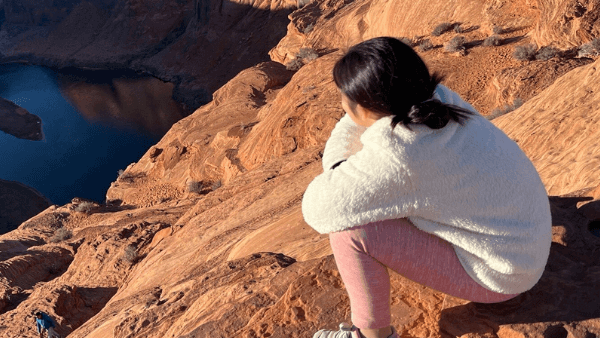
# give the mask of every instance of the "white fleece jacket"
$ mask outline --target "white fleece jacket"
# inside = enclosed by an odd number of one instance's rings
[[[448,88],[438,85],[434,97],[444,102],[465,108],[475,113],[465,120],[464,127],[452,120],[442,129],[434,130],[422,125],[410,125],[412,131],[401,125],[392,130],[390,117],[381,118],[368,128],[358,126],[346,115],[336,125],[326,145],[322,162],[325,171],[313,180],[305,192],[302,204],[303,215],[307,223],[320,233],[331,233],[381,220],[407,217],[416,227],[450,242],[467,273],[481,285],[490,290],[506,294],[521,293],[533,287],[542,275],[548,258],[551,241],[551,217],[549,203],[545,188],[535,168],[516,143]],[[332,166],[342,160],[347,160],[332,170]]]

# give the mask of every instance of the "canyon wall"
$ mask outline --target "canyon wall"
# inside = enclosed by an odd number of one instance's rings
[[[110,186],[105,205],[76,199],[63,206],[52,206],[0,239],[0,334],[9,337],[35,337],[32,312],[39,308],[57,319],[59,333],[73,337],[310,337],[320,328],[335,329],[340,321],[350,321],[349,303],[326,237],[315,232],[302,220],[301,199],[307,184],[322,171],[321,158],[325,141],[343,113],[330,71],[347,46],[367,37],[383,34],[416,39],[416,47],[431,69],[446,75],[444,82],[485,114],[520,97],[525,104],[493,120],[532,160],[550,195],[553,237],[550,258],[541,280],[535,287],[507,303],[477,304],[439,293],[392,273],[392,322],[402,337],[593,337],[600,335],[599,257],[600,239],[591,234],[600,218],[600,180],[598,176],[598,119],[597,70],[600,60],[576,57],[567,51],[547,60],[520,61],[511,56],[516,46],[539,41],[546,9],[535,1],[446,1],[438,5],[422,2],[316,0],[291,13],[287,31],[274,32],[284,37],[279,41],[263,40],[261,48],[271,51],[272,60],[246,67],[212,93],[212,101],[173,125],[169,132]],[[175,43],[140,64],[160,63],[183,73],[169,62],[179,59],[182,65],[188,52]],[[320,57],[305,62],[298,71],[287,70],[284,64],[297,57],[300,48],[314,48]],[[272,9],[246,11],[220,25],[266,20]],[[207,5],[196,11],[195,24],[203,23],[208,12],[219,10],[218,2],[170,2],[171,6]],[[469,41],[463,54],[445,52],[443,45],[459,34]],[[431,35],[434,27],[445,21],[463,26],[465,31]],[[503,27],[500,46],[483,46],[483,42],[496,26]],[[430,39],[435,48],[421,52],[417,41]],[[189,83],[212,80],[189,72]],[[189,48],[201,59],[200,47],[192,42]],[[572,32],[564,31],[552,39],[571,36]],[[259,31],[263,33],[274,28],[265,23]],[[164,14],[173,20],[183,13]],[[243,40],[238,48],[253,48]]]

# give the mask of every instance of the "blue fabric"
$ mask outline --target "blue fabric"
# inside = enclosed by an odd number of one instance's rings
[[[43,313],[42,312],[42,317],[41,319],[36,317],[36,322],[38,333],[40,333],[42,329],[46,329],[46,330],[52,327],[56,327],[53,321],[47,314]]]
[[[440,98],[440,101],[443,102],[447,102],[446,96],[443,90],[440,86],[436,86],[434,93],[437,93]]]

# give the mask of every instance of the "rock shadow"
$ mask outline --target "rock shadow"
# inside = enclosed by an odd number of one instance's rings
[[[41,237],[36,237],[34,238],[27,238],[23,239],[15,240],[10,239],[0,240],[0,262],[9,259],[18,255],[26,253],[28,248],[32,247],[47,244]]]
[[[19,225],[43,211],[52,204],[48,199],[35,189],[20,182],[4,180],[0,179],[0,235],[16,229]],[[2,120],[2,114],[0,111],[0,120]]]
[[[518,42],[524,39],[525,37],[525,35],[521,35],[521,36],[512,37],[503,39],[502,38],[501,45],[505,45]]]
[[[15,292],[17,293],[7,294],[0,300],[0,314],[9,312],[16,309],[20,304],[28,298],[30,294],[21,292]]]
[[[545,337],[566,337],[564,325],[600,317],[600,293],[597,288],[600,283],[600,257],[597,253],[600,249],[600,238],[594,236],[588,229],[591,220],[583,214],[594,215],[590,209],[600,212],[600,201],[590,202],[579,208],[578,203],[592,199],[585,197],[558,197],[552,196],[550,200],[552,216],[553,240],[547,265],[539,282],[530,290],[508,301],[493,304],[471,303],[442,310],[439,327],[445,336],[462,336],[468,334],[479,334],[483,335],[498,331],[500,325],[513,324],[552,323],[557,325],[545,327],[545,331],[539,333]]]
[[[465,48],[468,49],[478,46],[482,45],[484,41],[485,40],[480,39],[478,40],[473,40],[466,43],[464,45]]]
[[[520,31],[524,29],[529,28],[528,26],[520,26],[516,27],[502,28],[502,31],[498,34],[509,34],[515,32]]]
[[[51,251],[29,250],[13,253],[13,255],[0,261],[0,278],[3,278],[5,282],[0,287],[0,312],[6,312],[17,308],[23,301],[27,300],[38,282],[48,282],[64,274],[74,259],[72,252],[63,248],[57,247]]]
[[[103,309],[106,304],[118,291],[118,287],[98,287],[94,288],[74,286],[63,286],[53,292],[59,293],[54,308],[57,315],[61,316],[63,320],[58,327],[57,331],[65,336],[78,328]]]
[[[472,32],[479,29],[481,27],[478,25],[474,25],[476,26],[472,26],[468,27],[461,31],[461,33],[467,33]]]
[[[132,210],[137,209],[137,207],[132,205],[123,204],[123,200],[119,199],[110,199],[112,200],[108,200],[103,204],[101,205],[95,213],[112,213],[127,210]]]

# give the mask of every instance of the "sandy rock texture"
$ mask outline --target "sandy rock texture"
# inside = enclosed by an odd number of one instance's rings
[[[497,304],[476,304],[436,292],[392,273],[392,323],[403,337],[525,337],[591,338],[600,335],[599,263],[600,239],[588,230],[600,228],[600,184],[598,180],[597,77],[598,61],[562,55],[546,60],[519,61],[511,57],[514,47],[532,41],[543,11],[536,1],[449,1],[438,4],[420,2],[315,0],[291,14],[286,37],[270,46],[273,60],[246,67],[213,93],[213,100],[173,125],[169,132],[137,162],[130,165],[108,190],[105,205],[77,199],[66,205],[50,207],[0,238],[0,337],[36,337],[32,312],[39,308],[57,319],[59,333],[71,337],[179,337],[310,337],[320,328],[335,329],[340,321],[350,321],[349,301],[332,256],[327,237],[312,230],[302,219],[301,198],[308,183],[322,171],[321,158],[325,141],[343,112],[329,71],[345,46],[371,35],[387,34],[434,41],[435,48],[420,52],[431,68],[446,75],[445,82],[485,114],[519,96],[526,101],[523,106],[494,120],[531,158],[549,191],[553,226],[553,243],[546,271],[536,287],[512,300]],[[315,48],[320,56],[293,73],[282,64],[304,47]],[[464,55],[444,52],[443,44],[460,33],[468,38]],[[460,21],[468,31],[430,35],[437,23]],[[505,28],[502,45],[493,48],[481,45],[496,24]],[[403,14],[422,17],[427,26],[417,25]],[[165,64],[186,53],[173,49]],[[212,2],[197,13],[209,13]]]
[[[291,14],[287,35],[269,52],[272,59],[285,64],[298,57],[301,48],[311,48],[323,55],[335,50],[345,50],[356,43],[377,36],[391,36],[408,38],[416,49],[426,40],[431,41],[432,49],[423,53],[432,69],[446,76],[446,83],[475,105],[477,109],[486,114],[497,108],[512,103],[517,98],[526,101],[551,84],[557,78],[570,70],[587,63],[589,59],[572,59],[577,47],[599,35],[594,25],[598,11],[585,11],[588,24],[573,24],[568,30],[558,23],[571,8],[580,6],[578,1],[559,1],[562,7],[558,9],[554,1],[450,1],[436,2],[410,1],[360,1],[328,0],[312,2]],[[543,63],[531,65],[515,60],[513,53],[516,46],[532,43],[540,47],[549,45],[559,47],[565,57],[551,58],[550,65]],[[465,50],[466,56],[448,58],[443,46],[454,37],[460,35],[466,38]],[[485,47],[484,40],[494,34],[494,27],[501,29],[497,35],[501,44],[496,47]],[[451,24],[449,31],[436,37],[433,32],[440,23]],[[491,59],[489,49],[496,49]],[[461,29],[459,33],[454,30],[457,24]],[[568,44],[562,43],[570,39],[574,42]],[[592,0],[588,8],[595,8]],[[551,37],[539,36],[551,33]]]
[[[543,46],[552,44],[563,48],[576,47],[597,37],[600,32],[600,1],[594,0],[579,1],[575,0],[538,0],[536,5],[540,8],[540,16],[532,35],[538,45]]]
[[[520,109],[494,120],[495,124],[518,143],[535,165],[550,195],[560,195],[598,185],[600,184],[600,176],[587,174],[600,169],[600,127],[600,115],[596,113],[600,105],[600,91],[597,84],[600,79],[600,62],[597,61],[586,66],[575,69],[559,79],[550,87],[527,102]]]
[[[43,136],[41,119],[37,116],[28,112],[28,111],[10,101],[0,98],[0,130],[17,138],[36,141],[42,140]]]

